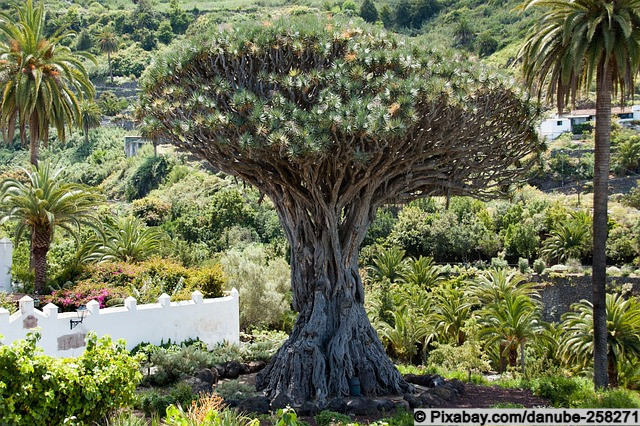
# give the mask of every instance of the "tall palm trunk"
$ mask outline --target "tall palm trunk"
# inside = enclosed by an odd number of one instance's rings
[[[596,389],[608,387],[608,382],[606,303],[606,246],[608,218],[607,214],[608,196],[608,182],[610,163],[611,102],[612,96],[612,78],[611,66],[602,59],[598,67],[597,78],[596,122],[595,127],[594,189],[593,238],[593,310],[594,332],[594,384]]]
[[[47,275],[47,254],[49,250],[51,240],[51,236],[48,229],[40,227],[33,228],[31,243],[31,251],[35,276],[34,289],[37,294],[43,294],[45,287]]]
[[[113,84],[113,74],[112,69],[110,52],[108,50],[107,52],[108,64],[110,76],[110,81],[112,86]]]
[[[38,115],[36,111],[34,111],[31,116],[29,120],[30,151],[30,162],[33,166],[37,167],[39,158],[39,123]]]

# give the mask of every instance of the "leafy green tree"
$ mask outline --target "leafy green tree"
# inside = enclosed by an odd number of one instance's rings
[[[110,77],[111,84],[113,84],[113,71],[111,58],[111,54],[117,52],[119,48],[119,41],[117,36],[113,29],[107,26],[98,36],[98,44],[101,52],[107,54],[108,65]]]
[[[480,304],[485,305],[500,303],[507,295],[518,294],[529,297],[535,296],[536,292],[534,284],[525,282],[524,276],[515,271],[511,271],[506,268],[493,268],[486,271],[475,278],[470,280],[467,285],[467,291],[468,295],[477,300]]]
[[[167,21],[162,21],[158,29],[158,36],[157,36],[159,41],[165,44],[169,44],[172,40],[173,38],[173,34],[171,26],[169,22]]]
[[[375,5],[372,0],[365,0],[361,6],[360,11],[360,17],[364,19],[366,22],[373,23],[378,20],[378,11]]]
[[[614,90],[619,91],[623,96],[633,92],[633,78],[640,66],[640,2],[636,0],[526,0],[522,6],[525,11],[537,5],[544,8],[543,14],[527,37],[519,55],[526,83],[530,87],[537,86],[539,95],[546,94],[549,101],[556,97],[558,112],[583,89],[590,90],[595,76],[596,92],[595,165],[593,185],[594,193],[593,248],[593,284],[595,361],[594,368],[594,383],[596,388],[607,387],[606,314],[605,310],[607,215],[611,128],[611,103]]]
[[[86,144],[90,143],[89,142],[89,133],[90,129],[96,128],[100,126],[102,116],[100,108],[95,102],[86,100],[81,102],[80,107],[82,125]]]
[[[636,298],[626,299],[620,294],[606,294],[607,351],[608,359],[607,374],[610,385],[617,386],[620,364],[636,359],[640,356],[640,307]],[[593,315],[593,304],[584,300],[573,305],[571,311],[563,315],[562,327],[565,331],[560,346],[560,355],[566,364],[574,368],[585,368],[593,363],[594,344],[593,337],[594,326]]]
[[[437,14],[439,10],[439,6],[437,0],[414,0],[411,6],[411,24],[413,28],[419,28],[427,21]]]
[[[67,127],[71,132],[72,126],[81,122],[78,96],[93,98],[95,90],[89,78],[82,59],[93,59],[91,55],[85,52],[73,52],[63,44],[75,34],[69,31],[61,31],[48,38],[45,35],[45,16],[44,1],[35,6],[33,0],[11,3],[17,19],[6,11],[0,11],[0,81],[2,89],[2,102],[0,108],[0,120],[7,140],[13,140],[17,122],[22,142],[26,145],[26,129],[29,128],[30,161],[32,165],[37,165],[39,157],[39,142],[48,143],[49,129],[51,125],[55,127],[59,139],[65,140]]]
[[[388,29],[392,27],[394,23],[394,17],[393,13],[388,5],[385,4],[382,8],[379,15],[380,19],[382,22],[384,27]]]
[[[488,56],[494,53],[498,48],[498,41],[493,37],[489,31],[484,31],[480,33],[475,41],[475,49],[479,56],[484,57]]]
[[[47,255],[56,229],[60,229],[72,235],[77,235],[82,225],[96,229],[98,222],[96,208],[104,202],[103,197],[94,190],[84,185],[68,182],[63,178],[62,169],[54,171],[49,164],[43,164],[38,167],[32,166],[30,170],[24,170],[27,178],[26,183],[17,179],[5,179],[0,185],[0,224],[8,221],[16,223],[15,241],[19,242],[24,232],[30,232],[31,254],[35,271],[35,291],[41,294],[45,289],[47,277]]]
[[[397,27],[402,28],[410,28],[412,21],[412,6],[410,0],[400,0],[396,5],[394,13],[394,22]]]
[[[171,0],[169,8],[168,15],[170,23],[172,29],[175,34],[184,34],[192,21],[192,18],[181,8],[178,0]]]
[[[364,395],[401,392],[406,386],[381,345],[364,309],[364,289],[357,262],[359,248],[379,206],[447,192],[453,195],[486,194],[521,175],[528,166],[527,156],[539,147],[531,121],[536,118],[531,105],[505,82],[478,74],[473,65],[434,56],[395,40],[392,34],[367,26],[366,30],[338,20],[328,25],[316,16],[277,21],[268,27],[249,23],[231,32],[222,30],[195,38],[147,70],[140,110],[145,133],[160,136],[209,160],[216,168],[235,175],[253,185],[272,200],[289,242],[294,311],[300,313],[289,339],[258,377],[258,387],[269,395],[297,402],[349,394],[349,378],[358,375]]]
[[[84,30],[79,33],[78,38],[75,45],[75,50],[86,51],[90,51],[93,47],[93,40],[88,30]]]

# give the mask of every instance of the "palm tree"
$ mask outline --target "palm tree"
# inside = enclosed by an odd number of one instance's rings
[[[508,293],[500,303],[494,303],[483,309],[481,321],[482,326],[480,330],[479,337],[485,340],[489,345],[496,344],[500,346],[500,355],[501,361],[506,353],[512,366],[516,364],[518,348],[520,353],[520,361],[522,373],[525,374],[525,359],[524,355],[525,345],[528,341],[546,338],[545,326],[541,319],[539,308],[530,297],[522,294]]]
[[[435,286],[436,284],[444,279],[440,268],[434,263],[433,258],[420,256],[418,259],[411,258],[405,262],[404,270],[401,272],[402,280],[407,283],[416,285],[423,289],[427,289]]]
[[[633,80],[640,63],[640,0],[526,0],[522,7],[526,10],[535,6],[546,7],[545,11],[527,37],[519,55],[522,60],[525,82],[531,88],[537,83],[538,96],[545,94],[549,101],[555,97],[559,112],[584,89],[590,91],[595,75],[596,91],[595,161],[594,180],[593,262],[594,343],[594,383],[596,388],[607,387],[607,343],[605,300],[607,220],[607,186],[610,164],[611,114],[612,93],[618,90],[623,97],[634,89]]]
[[[545,240],[541,249],[541,254],[549,261],[563,262],[569,259],[581,259],[589,250],[589,245],[588,240],[590,236],[590,228],[578,220],[565,220],[557,225],[550,233],[549,237]]]
[[[113,85],[113,76],[111,58],[111,53],[114,53],[118,51],[119,45],[117,36],[113,30],[109,26],[100,33],[98,37],[98,41],[99,47],[101,52],[107,54],[108,64],[111,84]]]
[[[512,272],[505,268],[494,268],[486,271],[476,278],[469,281],[466,292],[473,299],[483,305],[487,305],[500,302],[508,295],[515,294],[531,297],[537,296],[537,292],[533,283],[525,282],[524,276],[516,272]]]
[[[617,386],[618,382],[619,366],[640,356],[640,306],[635,298],[625,300],[621,294],[606,294],[607,351],[608,357],[607,373],[609,382],[613,386]],[[592,338],[594,325],[593,316],[593,305],[589,302],[584,300],[572,306],[572,311],[567,313],[563,317],[562,327],[565,331],[561,344],[560,356],[567,365],[582,368],[588,366],[593,359],[594,343]]]
[[[73,52],[63,43],[75,34],[70,31],[58,31],[49,38],[45,38],[45,19],[44,2],[35,7],[32,0],[11,3],[18,19],[13,18],[8,12],[0,12],[0,83],[2,90],[2,102],[0,106],[0,120],[5,137],[9,140],[13,139],[17,122],[23,144],[26,145],[26,128],[29,127],[29,142],[32,165],[36,166],[39,158],[38,145],[41,141],[47,144],[50,124],[55,127],[59,139],[64,140],[66,136],[66,128],[70,131],[73,124],[80,124],[81,118],[78,96],[93,98],[95,91],[82,60],[94,58],[86,52]]]
[[[89,130],[100,126],[102,114],[99,106],[95,102],[87,100],[83,100],[80,105],[81,119],[86,145],[89,143]]]
[[[29,231],[31,236],[31,255],[35,272],[35,292],[42,293],[45,288],[47,273],[47,255],[55,230],[59,228],[74,236],[78,233],[81,224],[95,228],[98,221],[96,207],[103,203],[103,197],[93,189],[84,185],[65,181],[62,175],[62,170],[52,170],[49,164],[42,164],[38,167],[32,166],[30,170],[23,169],[27,176],[26,183],[14,178],[5,179],[0,185],[0,224],[9,221],[16,222],[15,239],[17,244],[25,231]]]
[[[85,253],[81,257],[87,261],[111,261],[140,262],[158,253],[170,243],[165,232],[160,227],[148,227],[138,218],[130,216],[118,219],[114,224],[105,224],[102,234],[98,235],[84,246]]]
[[[391,284],[402,280],[403,275],[406,270],[405,251],[397,247],[392,247],[392,248],[382,251],[376,254],[373,259],[373,265],[366,267],[370,277],[375,283],[387,278]]]
[[[459,346],[463,345],[467,338],[467,334],[464,328],[467,321],[472,317],[472,304],[461,289],[452,288],[450,289],[443,289],[434,297],[433,313],[429,318],[429,322],[433,324],[436,331],[448,340],[452,341]]]

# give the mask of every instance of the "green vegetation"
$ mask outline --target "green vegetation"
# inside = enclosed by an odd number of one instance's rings
[[[19,292],[38,291],[44,303],[53,303],[66,313],[94,299],[103,307],[119,306],[128,295],[148,304],[165,292],[174,300],[187,300],[195,289],[212,298],[235,286],[240,291],[242,344],[223,344],[209,350],[197,341],[140,346],[130,358],[121,345],[90,337],[86,355],[74,360],[53,360],[34,350],[36,335],[16,345],[0,347],[1,372],[13,372],[0,381],[0,423],[61,424],[73,414],[80,423],[140,425],[150,422],[185,425],[218,424],[257,425],[259,420],[222,407],[222,397],[241,400],[255,395],[254,389],[237,381],[221,382],[212,395],[197,395],[182,381],[201,369],[232,361],[271,360],[296,322],[290,268],[307,260],[293,254],[278,216],[283,199],[270,200],[265,194],[197,159],[164,146],[143,146],[135,157],[125,158],[122,137],[138,135],[143,128],[123,129],[134,123],[138,81],[154,58],[157,64],[147,75],[164,66],[174,52],[216,27],[239,27],[252,20],[273,29],[282,15],[323,22],[319,15],[332,14],[329,26],[335,30],[346,16],[365,31],[386,28],[397,45],[429,46],[432,75],[439,78],[405,86],[380,85],[391,94],[380,105],[365,96],[332,111],[329,102],[314,123],[297,127],[290,124],[301,115],[284,102],[264,115],[241,116],[249,107],[263,104],[212,79],[220,97],[240,108],[234,126],[239,118],[263,124],[273,146],[284,147],[290,160],[321,152],[319,129],[327,119],[338,123],[334,130],[348,133],[347,118],[356,116],[361,138],[382,122],[391,135],[411,116],[406,107],[423,82],[432,96],[447,84],[447,95],[466,108],[462,80],[498,81],[497,71],[484,65],[512,65],[526,31],[544,14],[534,8],[514,12],[519,0],[486,3],[467,1],[311,1],[293,6],[281,0],[252,1],[113,0],[64,2],[51,0],[41,9],[40,2],[19,2],[3,9],[0,27],[0,66],[6,65],[2,117],[6,139],[0,150],[0,177],[2,193],[0,237],[14,235],[13,223],[18,225],[12,273]],[[605,255],[608,274],[619,274],[606,296],[607,322],[608,382],[620,387],[601,392],[593,390],[593,305],[586,301],[575,304],[558,325],[543,322],[537,284],[551,285],[557,276],[593,274],[593,187],[585,182],[595,177],[594,122],[574,127],[578,141],[565,134],[539,153],[526,178],[531,186],[505,188],[509,200],[481,201],[451,193],[401,204],[383,202],[366,214],[374,219],[362,241],[358,267],[362,275],[366,312],[386,351],[403,373],[433,373],[488,386],[485,372],[501,371],[500,386],[529,389],[555,407],[640,407],[640,309],[636,295],[627,293],[626,276],[640,276],[640,185],[616,186],[640,171],[640,138],[636,130],[614,126],[611,135],[611,168],[616,194],[609,198]],[[347,58],[350,74],[324,84],[344,98],[357,81],[369,81],[368,64],[359,51]],[[286,94],[310,87],[321,75],[290,68],[270,83]],[[56,211],[56,202],[79,196],[82,191],[91,201],[79,217],[64,221],[68,206]],[[27,26],[16,21],[16,7],[32,14],[32,30],[49,43],[11,43],[25,38]],[[180,105],[163,105],[160,97],[149,100],[147,106],[172,108],[201,105],[212,90],[182,98]],[[259,422],[293,426],[302,423],[292,411],[261,417]],[[315,417],[316,424],[350,424],[348,416],[323,411]],[[201,121],[226,118],[202,115],[181,121],[178,134],[186,134]],[[414,424],[410,413],[401,412],[380,421],[392,425]],[[591,106],[595,87],[585,87],[577,105]],[[366,143],[354,158],[356,169],[370,160]],[[540,88],[567,102],[557,85],[540,84]],[[14,313],[17,304],[0,292],[0,306]],[[255,154],[259,137],[241,141]],[[46,102],[48,93],[59,89],[68,95]],[[117,409],[134,407],[147,415],[147,419]],[[40,168],[23,170],[34,157],[41,157]],[[30,264],[33,250],[41,250],[34,272]],[[34,245],[35,230],[40,224],[44,233]],[[63,67],[73,79],[55,78]],[[389,51],[370,60],[381,65]],[[190,63],[166,69],[172,75]],[[561,186],[555,195],[545,188]],[[92,83],[99,89],[95,102]],[[138,395],[132,392],[142,378]],[[357,36],[344,33],[344,41]],[[516,66],[504,71],[515,75]]]
[[[74,359],[58,359],[43,355],[36,347],[40,335],[36,332],[30,332],[25,340],[16,342],[11,345],[0,346],[0,420],[10,424],[26,424],[37,425],[62,424],[68,419],[73,417],[76,421],[87,424],[100,421],[120,407],[129,405],[133,402],[136,386],[141,378],[138,368],[140,360],[129,355],[122,342],[114,343],[107,337],[97,339],[95,334],[88,336],[85,353]]]

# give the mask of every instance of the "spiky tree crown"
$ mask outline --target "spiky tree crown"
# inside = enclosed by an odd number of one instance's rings
[[[264,182],[310,181],[320,174],[328,182],[342,169],[341,183],[377,179],[384,187],[375,199],[376,203],[396,201],[439,192],[481,194],[517,176],[521,168],[517,161],[535,150],[538,142],[531,126],[534,110],[514,86],[498,76],[455,57],[445,57],[438,53],[421,49],[406,39],[398,39],[379,29],[338,22],[314,16],[303,19],[290,19],[267,24],[248,24],[238,28],[213,32],[172,47],[172,53],[160,56],[145,74],[140,113],[147,136],[166,139],[187,150],[201,155],[221,169],[238,175],[264,189]]]

